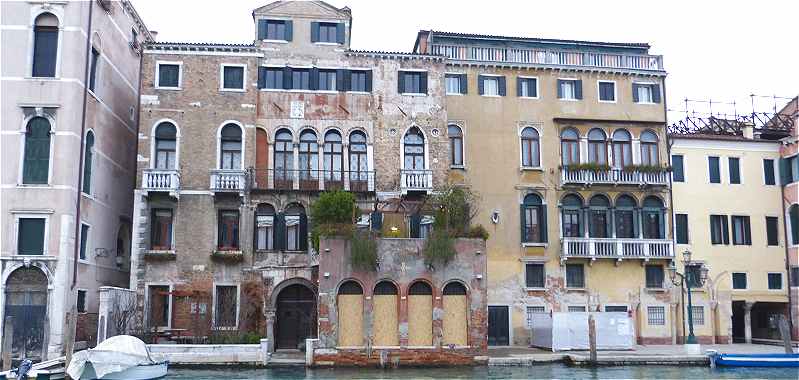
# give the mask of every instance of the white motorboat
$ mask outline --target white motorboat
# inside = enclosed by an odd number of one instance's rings
[[[126,380],[145,380],[156,379],[166,376],[167,372],[168,362],[156,359],[151,356],[145,343],[136,337],[121,335],[107,339],[94,348],[78,352],[74,354],[67,370],[67,374],[74,379]]]

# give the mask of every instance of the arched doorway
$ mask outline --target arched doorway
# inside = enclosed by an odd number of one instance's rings
[[[44,321],[47,313],[48,283],[46,275],[39,269],[35,267],[23,267],[12,272],[8,278],[6,284],[4,321],[9,316],[14,317],[13,326],[12,357],[42,358],[42,353],[44,338]]]
[[[307,338],[316,337],[317,331],[317,323],[316,296],[313,290],[302,284],[293,284],[287,286],[278,293],[276,305],[276,315],[275,338],[277,349],[297,349],[302,342]]]

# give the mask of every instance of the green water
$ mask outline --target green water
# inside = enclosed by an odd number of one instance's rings
[[[167,380],[200,380],[291,379],[430,379],[610,379],[768,379],[799,379],[799,368],[723,368],[712,369],[705,367],[679,366],[639,366],[591,368],[571,367],[561,364],[547,364],[528,367],[485,367],[463,368],[407,368],[391,370],[338,368],[334,369],[306,369],[302,367],[264,369],[246,369],[236,370],[231,368],[219,369],[170,369]]]

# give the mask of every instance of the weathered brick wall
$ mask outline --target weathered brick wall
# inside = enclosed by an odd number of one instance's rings
[[[370,356],[360,350],[322,350],[314,356],[314,365],[318,367],[334,366],[339,367],[381,367],[381,352],[387,352],[384,363],[386,367],[408,366],[415,367],[462,366],[482,364],[474,357],[480,354],[474,350],[454,349],[400,349],[396,350],[374,350]]]
[[[98,313],[77,313],[75,341],[86,341],[89,347],[95,347],[97,340]]]

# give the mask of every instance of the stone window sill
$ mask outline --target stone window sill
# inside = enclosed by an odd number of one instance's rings
[[[239,250],[215,250],[211,255],[212,258],[218,259],[224,261],[235,262],[239,262],[243,261],[243,252]]]
[[[146,259],[159,260],[176,260],[176,250],[148,250],[144,252],[144,256]]]

